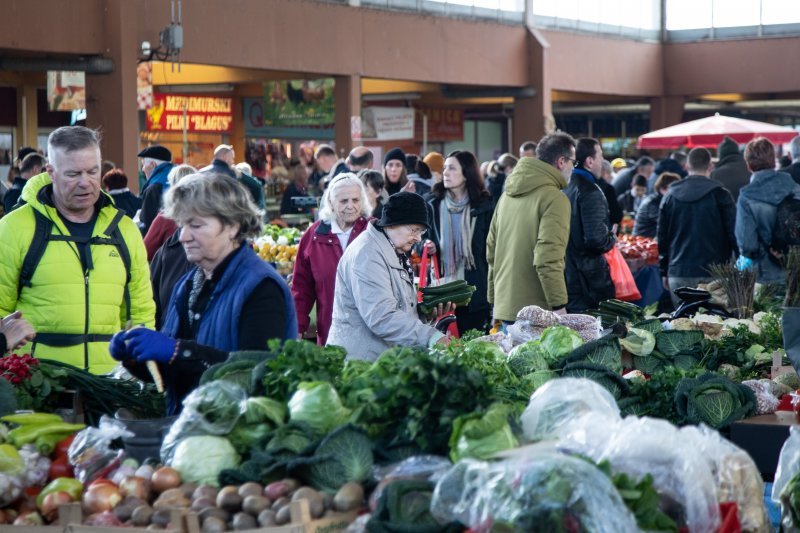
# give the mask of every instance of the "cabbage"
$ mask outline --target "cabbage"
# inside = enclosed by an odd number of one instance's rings
[[[255,424],[268,423],[278,427],[283,424],[286,416],[286,407],[283,403],[264,397],[251,397],[246,400],[246,410],[243,417],[246,424]]]
[[[555,363],[562,357],[570,353],[583,344],[583,340],[577,332],[565,326],[552,326],[544,330],[540,340],[542,347],[551,366]]]
[[[506,354],[499,345],[493,342],[475,339],[466,343],[465,347],[465,351],[472,353],[473,352],[479,352],[486,357],[487,360],[501,361],[505,360]]]
[[[544,351],[539,340],[533,340],[515,347],[509,354],[507,360],[507,364],[510,369],[516,376],[521,377],[538,370],[549,370],[549,368]]]
[[[498,452],[517,447],[519,444],[511,429],[508,420],[511,409],[508,405],[496,403],[491,405],[484,415],[476,413],[458,417],[454,422],[449,444],[450,448],[450,458],[454,463],[464,458],[487,459]]]
[[[301,382],[288,404],[291,421],[304,422],[321,435],[326,434],[335,427],[342,425],[350,415],[350,411],[344,407],[335,388],[329,383],[321,381]]]
[[[239,465],[240,457],[231,444],[226,438],[215,436],[193,436],[181,440],[175,450],[171,466],[180,472],[182,481],[204,485],[219,486],[218,475],[222,470],[235,468]]]
[[[683,378],[677,385],[675,395],[676,411],[690,423],[695,424],[704,423],[716,429],[726,427],[738,420],[755,414],[756,406],[756,399],[752,390],[746,386],[734,382],[722,376],[711,373],[707,373],[695,378]]]
[[[628,330],[628,335],[624,338],[620,339],[620,344],[630,353],[637,356],[647,356],[651,354],[655,348],[656,342],[654,334],[647,330],[633,327]]]
[[[374,463],[373,444],[369,437],[364,430],[351,424],[347,424],[334,430],[322,440],[311,457],[300,457],[291,463],[290,468],[296,472],[302,480],[319,490],[334,494],[345,484],[349,482],[361,483],[366,480]]]

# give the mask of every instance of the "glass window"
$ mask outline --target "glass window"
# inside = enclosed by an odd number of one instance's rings
[[[620,27],[624,27],[651,30],[658,30],[660,26],[660,0],[533,0],[533,13],[538,16],[562,19]]]
[[[666,7],[666,30],[682,30],[702,28],[707,28],[712,26],[712,0],[667,0]]]

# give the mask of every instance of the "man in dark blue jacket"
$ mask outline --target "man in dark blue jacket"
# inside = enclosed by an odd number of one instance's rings
[[[609,230],[609,210],[605,196],[597,184],[597,180],[602,178],[603,155],[601,145],[596,139],[582,138],[577,141],[576,154],[576,164],[565,192],[571,203],[570,233],[566,254],[566,282],[568,295],[567,312],[578,313],[597,308],[600,301],[615,297],[615,287],[611,277],[608,264],[604,256],[615,244],[614,234]]]
[[[706,148],[693,148],[688,155],[689,177],[672,184],[661,205],[657,232],[658,238],[661,274],[665,289],[673,290],[685,286],[696,287],[698,283],[710,281],[708,266],[714,263],[726,263],[738,254],[734,231],[736,215],[735,205],[730,192],[719,182],[710,178],[711,168],[711,154]],[[678,304],[678,300],[673,294],[673,303]]]
[[[160,145],[153,145],[139,152],[136,156],[142,159],[142,170],[147,178],[146,182],[140,193],[142,204],[139,220],[139,226],[144,236],[162,207],[163,196],[169,187],[168,176],[174,166],[172,162],[172,155],[169,149]]]

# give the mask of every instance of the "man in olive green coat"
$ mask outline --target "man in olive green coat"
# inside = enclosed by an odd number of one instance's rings
[[[559,132],[545,136],[536,147],[537,158],[523,157],[506,180],[505,189],[497,205],[491,224],[487,242],[488,278],[488,300],[494,307],[494,318],[509,323],[515,322],[518,311],[526,306],[537,305],[564,315],[567,298],[564,270],[566,249],[568,243],[571,211],[569,200],[563,192],[575,163],[575,140],[566,133]]]

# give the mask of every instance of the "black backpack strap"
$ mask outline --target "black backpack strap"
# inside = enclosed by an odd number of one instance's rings
[[[117,249],[126,271],[126,278],[123,295],[126,308],[126,320],[131,320],[131,301],[130,297],[129,284],[131,280],[131,257],[126,243],[119,228],[119,223],[125,215],[124,210],[118,209],[115,216],[103,233],[109,238],[98,237],[94,237],[90,240],[90,244],[101,244],[114,245]]]
[[[18,284],[18,299],[22,291],[23,287],[32,287],[31,280],[45,251],[50,238],[53,224],[54,223],[35,209],[31,209],[34,215],[35,227],[32,240],[22,264]]]

